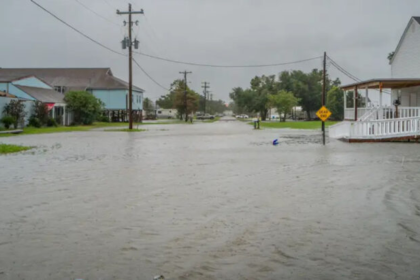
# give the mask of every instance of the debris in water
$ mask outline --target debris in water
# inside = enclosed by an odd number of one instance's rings
[[[279,144],[278,139],[276,139],[273,141],[273,145],[276,146]]]
[[[156,276],[152,279],[155,280],[163,280],[166,278],[162,275],[157,275],[159,276]]]

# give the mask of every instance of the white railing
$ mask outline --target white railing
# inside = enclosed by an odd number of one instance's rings
[[[420,134],[420,117],[410,117],[412,118],[396,119],[391,119],[377,120],[358,122],[350,122],[349,137],[351,139],[367,139],[388,138],[410,136],[416,136]]]
[[[379,119],[393,119],[404,118],[419,117],[420,115],[420,107],[399,107],[398,110],[398,115],[397,117],[397,112],[395,106],[393,107],[387,107],[382,109],[382,113],[379,115]]]
[[[354,108],[345,108],[345,110],[344,115],[345,113],[344,119],[347,120],[354,120],[355,118],[355,113]]]

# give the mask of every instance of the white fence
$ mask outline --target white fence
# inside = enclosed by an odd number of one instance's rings
[[[411,117],[413,118],[398,119],[376,120],[371,121],[355,122],[350,122],[350,133],[349,138],[354,139],[367,139],[388,138],[410,136],[417,136],[420,132],[420,117]]]

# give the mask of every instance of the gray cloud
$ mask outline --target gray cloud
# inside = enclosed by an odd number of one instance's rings
[[[391,76],[387,59],[388,53],[394,50],[411,16],[420,14],[420,1],[413,0],[248,0],[132,0],[135,9],[144,8],[146,16],[135,16],[140,22],[140,26],[133,29],[141,42],[141,51],[147,53],[179,60],[216,64],[253,64],[292,61],[320,55],[325,51],[352,74],[362,79]],[[98,47],[42,11],[28,0],[1,0],[0,19],[2,26],[0,33],[0,67],[111,67],[116,76],[127,80],[128,68],[126,59]],[[259,69],[231,69],[205,68],[171,64],[136,55],[137,60],[158,81],[166,87],[174,80],[181,77],[178,72],[186,69],[194,72],[189,77],[193,89],[201,92],[201,81],[210,81],[214,96],[228,101],[228,94],[233,87],[239,86],[246,87],[253,75],[276,74],[284,70],[300,69],[306,71],[321,67],[321,61],[314,61],[301,64]],[[120,26],[115,25],[96,16],[73,0],[38,0],[38,2],[72,25],[111,48],[122,51],[119,43],[127,32],[122,25],[124,17],[116,15],[115,9],[127,10],[126,0],[78,0]],[[155,99],[166,92],[148,79],[139,69],[135,68],[135,84],[147,90],[147,96]],[[352,81],[330,67],[330,75],[341,78],[344,83]]]

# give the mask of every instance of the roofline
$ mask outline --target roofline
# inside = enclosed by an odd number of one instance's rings
[[[111,88],[95,87],[87,87],[86,90],[92,89],[93,90],[127,90],[127,91],[130,89],[123,87],[125,88]],[[138,92],[144,93],[144,90],[143,89],[137,90],[133,88],[132,90]]]
[[[379,85],[379,83],[387,83],[398,82],[405,83],[403,82],[410,83],[418,83],[420,86],[420,78],[385,78],[383,79],[372,79],[358,82],[345,85],[339,87],[340,89],[347,90],[360,86],[360,88],[366,88],[364,87],[373,88],[377,88]],[[414,86],[419,86],[417,85],[411,85]]]
[[[16,68],[8,68],[2,67],[1,70],[9,70],[14,69],[12,70],[22,69],[20,70],[29,69],[74,69],[104,69],[102,70],[108,69],[112,69],[109,67],[36,67]]]
[[[400,48],[404,38],[410,26],[413,21],[420,25],[414,17],[415,16],[412,16],[409,21],[402,35],[396,48],[394,52],[394,54],[392,58],[389,63],[391,66],[393,62],[396,56],[396,55]]]

